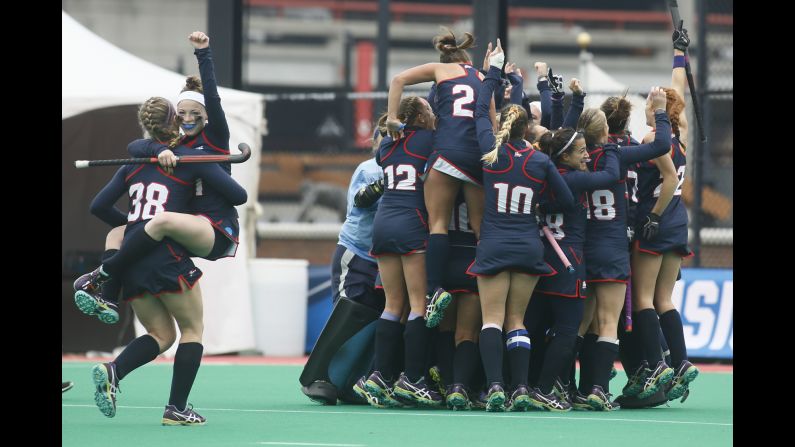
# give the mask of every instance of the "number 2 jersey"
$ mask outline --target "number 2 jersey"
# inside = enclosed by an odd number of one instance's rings
[[[637,243],[642,251],[658,254],[673,250],[684,256],[690,255],[690,250],[687,245],[687,231],[688,219],[687,212],[681,197],[686,168],[686,156],[685,149],[677,137],[673,137],[669,154],[673,162],[677,176],[677,185],[672,198],[660,217],[660,226],[658,234],[652,241],[646,241],[638,234],[636,238]],[[635,169],[638,175],[638,203],[635,223],[638,231],[645,222],[645,217],[651,212],[659,197],[662,187],[662,176],[655,164],[650,161],[638,163]]]
[[[433,141],[434,151],[429,160],[429,167],[444,173],[457,179],[478,185],[482,185],[482,171],[475,125],[474,111],[482,83],[482,74],[469,64],[458,64],[462,70],[462,74],[438,82],[435,89],[432,107],[438,119]]]
[[[404,137],[396,141],[389,136],[385,137],[381,142],[376,158],[384,173],[384,191],[374,219],[372,248],[370,254],[375,257],[385,254],[409,254],[426,248],[428,235],[427,214],[424,199],[424,191],[422,177],[425,171],[427,161],[432,149],[434,131],[411,126],[404,129]]]

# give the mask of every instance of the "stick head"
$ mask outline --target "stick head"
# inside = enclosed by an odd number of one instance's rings
[[[89,161],[85,160],[78,160],[74,162],[76,168],[80,169],[89,167]]]

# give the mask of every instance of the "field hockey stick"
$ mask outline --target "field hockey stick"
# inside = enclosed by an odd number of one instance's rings
[[[541,228],[550,244],[553,248],[569,273],[575,273],[575,268],[571,264],[563,252],[549,229],[545,224]]]
[[[692,102],[694,107],[694,112],[697,122],[697,127],[699,136],[702,143],[706,143],[707,139],[704,131],[701,112],[697,97],[694,81],[688,55],[687,49],[685,52],[685,67],[686,75],[691,95]],[[683,21],[680,16],[678,8],[678,0],[669,0],[668,2],[673,24],[673,27],[681,31],[683,25]],[[705,47],[705,43],[700,43]]]
[[[189,155],[177,156],[177,163],[218,163],[222,162],[235,163],[242,163],[249,159],[251,155],[251,150],[248,144],[244,143],[239,143],[238,148],[242,153],[231,155]],[[148,157],[146,158],[112,159],[108,160],[78,160],[74,162],[76,168],[80,169],[82,168],[102,166],[113,166],[137,164],[159,164],[158,157]]]

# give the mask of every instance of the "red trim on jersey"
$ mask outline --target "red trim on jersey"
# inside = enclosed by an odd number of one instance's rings
[[[226,155],[230,154],[230,150],[219,147],[213,144],[207,137],[205,133],[205,130],[202,130],[201,135],[206,143],[208,145],[213,149],[218,152],[220,152]]]
[[[552,273],[542,274],[534,274],[513,270],[510,271],[517,271],[515,272],[526,274],[530,276],[546,277],[553,276],[557,274],[558,274],[557,270],[548,263],[544,262],[551,270],[552,268]]]
[[[464,77],[467,77],[469,74],[465,67],[462,66],[465,64],[460,64],[456,64],[463,70],[464,70],[464,74],[462,75],[444,79],[445,80],[438,81],[437,79],[437,88],[441,83]]]
[[[479,292],[474,290],[466,289],[455,289],[451,290],[447,290],[447,292],[451,294],[462,293],[472,294],[479,295]]]
[[[471,264],[466,269],[465,273],[471,276],[478,277],[492,277],[497,275],[493,275],[482,274],[471,272],[470,270],[476,261],[474,259]]]
[[[577,279],[576,282],[576,288],[577,292],[573,295],[558,293],[546,291],[535,289],[533,293],[538,293],[547,295],[563,297],[568,298],[580,298],[582,299],[586,297],[580,295],[581,285],[581,280]]]
[[[178,178],[173,176],[169,174],[165,171],[158,165],[157,170],[163,175],[181,184],[188,186],[190,185],[190,183]]]
[[[220,223],[224,220],[222,218],[216,222],[211,219],[208,215],[201,213],[196,213],[195,216],[199,216],[203,217],[208,220],[212,227],[216,230],[224,235],[228,239],[232,240],[234,243],[239,244],[239,240],[238,238],[227,233],[224,229],[220,227]],[[234,255],[223,256],[226,257],[234,257]]]
[[[125,181],[128,181],[142,169],[147,165],[142,165],[140,166],[131,173],[126,177],[125,176]]]
[[[429,228],[428,225],[423,218],[421,214],[420,210],[415,208],[415,210],[420,220],[425,228],[427,229]]]
[[[494,174],[500,174],[505,173],[509,171],[513,168],[514,163],[513,158],[515,157],[511,156],[510,152],[507,152],[509,161],[510,161],[510,164],[506,169],[498,171],[489,169],[484,166],[483,169],[484,172],[488,172]],[[498,150],[498,162],[499,160],[499,148]],[[500,149],[501,149],[505,146],[501,146]]]
[[[131,301],[142,297],[148,294],[156,298],[160,297],[161,295],[168,294],[181,294],[185,291],[181,288],[174,291],[162,291],[156,294],[152,294],[148,292],[145,292],[127,299],[124,301]],[[203,275],[203,272],[201,272],[194,282],[190,283],[185,279],[183,275],[179,275],[177,281],[185,283],[188,289],[186,290],[192,290],[192,289]]]
[[[474,178],[469,175],[466,171],[460,168],[449,160],[444,157],[440,155],[436,158],[440,158],[449,164],[454,167],[460,172],[470,179],[472,182],[478,185],[482,186],[482,182],[480,182]],[[436,170],[443,174],[447,175],[449,175],[437,169]]]
[[[169,251],[176,261],[180,261],[182,258],[181,256],[177,255],[173,248],[170,244],[166,243],[166,245]]]
[[[546,185],[546,181],[543,181],[535,178],[529,175],[526,170],[526,165],[529,161],[532,156],[537,152],[534,148],[527,156],[522,166],[522,173],[528,178],[533,181],[541,184]],[[545,186],[544,187],[539,193],[539,194],[544,191]]]
[[[192,147],[193,144],[195,144],[199,137],[200,136],[196,136],[193,140],[189,141],[187,141],[188,136],[186,135],[183,139],[180,144],[183,145],[190,147]]]
[[[417,131],[411,131],[411,132],[405,139],[403,143],[404,152],[408,155],[419,159],[427,161],[429,159],[426,157],[424,157],[420,155],[410,152],[407,146],[408,140],[412,137],[413,137],[416,132]]]
[[[400,140],[396,140],[398,141],[395,141],[392,147],[386,155],[387,156],[382,157],[380,161],[383,162],[392,155],[392,154],[394,150],[400,142]]]
[[[412,250],[406,253],[382,252],[384,253],[376,254],[372,253],[372,251],[368,252],[368,254],[372,257],[378,258],[382,256],[388,255],[397,256],[406,256],[414,254],[420,251],[423,251],[427,249],[427,242],[426,242],[424,247]]]

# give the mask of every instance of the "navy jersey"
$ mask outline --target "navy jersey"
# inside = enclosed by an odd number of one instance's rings
[[[661,215],[660,223],[661,227],[687,225],[688,220],[685,206],[681,199],[682,187],[685,178],[686,164],[686,156],[685,151],[680,141],[675,136],[672,140],[671,149],[669,154],[674,164],[678,179],[678,183],[672,199]],[[662,176],[655,164],[650,161],[637,164],[638,184],[638,205],[636,222],[644,219],[652,210],[660,194],[662,186]]]
[[[619,164],[618,149],[616,145],[606,144],[603,148],[605,152],[605,165],[604,170],[596,172],[587,172],[564,167],[559,168],[559,172],[574,196],[577,205],[569,210],[556,212],[554,204],[550,206],[552,212],[547,212],[545,220],[549,229],[559,244],[570,244],[580,246],[585,243],[588,208],[588,195],[590,191],[608,186],[616,182],[619,177]]]
[[[212,163],[181,164],[171,176],[158,165],[147,164],[139,165],[127,165],[120,168],[111,180],[92,201],[91,212],[112,225],[118,222],[123,213],[115,208],[114,204],[126,191],[129,196],[129,211],[125,219],[128,229],[152,218],[157,214],[165,211],[186,213],[190,211],[190,203],[194,193],[194,181],[201,177],[208,185],[212,185],[227,202],[235,205],[244,203],[247,199],[246,191],[239,185],[216,164]],[[178,155],[188,155],[195,151],[180,145],[173,152]]]
[[[482,76],[478,70],[467,64],[459,64],[462,69],[462,75],[443,80],[437,83],[434,99],[436,103],[434,109],[438,118],[433,145],[434,149],[453,149],[473,151],[477,151],[477,143],[474,120],[474,107],[477,101],[481,83]]]
[[[539,202],[539,196],[547,190],[547,183],[550,182],[561,209],[568,209],[575,203],[571,192],[548,156],[526,144],[522,138],[504,144],[499,148],[497,161],[491,165],[484,165],[483,174],[485,197],[485,208],[481,231],[481,240],[524,237],[529,232],[532,238],[538,238],[538,225],[536,221],[535,205]],[[496,143],[488,113],[489,101],[500,80],[500,70],[494,67],[490,67],[488,74],[482,84],[480,95],[476,107],[476,124],[479,148],[483,154],[490,152]]]
[[[619,173],[619,180],[608,187],[594,190],[589,193],[587,198],[589,205],[586,245],[591,246],[599,246],[606,245],[626,249],[627,245],[628,208],[627,203],[629,196],[626,185],[628,167],[642,161],[646,161],[658,157],[666,152],[670,146],[670,131],[671,127],[666,112],[655,113],[656,127],[667,134],[658,133],[653,143],[631,146],[621,146],[619,153],[620,168]],[[599,171],[604,169],[605,163],[604,151],[601,146],[588,151],[591,159],[588,163],[588,171]]]
[[[231,153],[229,145],[230,133],[227,121],[223,110],[215,76],[211,51],[208,47],[203,49],[194,49],[198,61],[206,111],[208,119],[205,126],[199,135],[190,139],[185,137],[181,144],[197,150],[216,155],[221,154],[226,155]],[[211,186],[205,185],[202,179],[198,179],[196,183],[196,191],[191,207],[198,213],[206,214],[214,221],[223,218],[229,219],[238,217],[237,210],[233,207],[229,207],[227,201]],[[219,164],[227,174],[231,175],[231,163],[225,162]]]
[[[625,183],[627,191],[628,201],[628,213],[627,211],[629,225],[634,226],[635,217],[638,200],[637,197],[637,175],[636,168],[637,164],[632,164],[627,166],[626,182]],[[615,134],[609,134],[608,142],[616,144],[620,146],[636,146],[640,144],[639,142],[629,135]]]
[[[547,192],[547,183],[550,182],[560,207],[565,209],[573,203],[573,196],[548,156],[524,144],[524,140],[517,140],[500,146],[498,161],[492,165],[484,168],[485,209],[481,230],[481,240],[490,239],[508,239],[526,236],[530,229],[530,237],[538,237],[535,207],[543,193]]]
[[[384,207],[397,208],[413,208],[425,210],[423,183],[422,179],[424,174],[428,157],[432,151],[433,131],[416,127],[405,127],[404,132],[404,137],[395,142],[389,135],[381,141],[376,158],[384,173],[384,193],[380,201],[379,209]]]
[[[211,185],[206,184],[201,177],[194,180],[194,193],[187,212],[207,215],[214,221],[224,217],[232,221],[238,217],[237,211],[229,201]],[[140,139],[132,142],[128,145],[128,151],[133,158],[155,157],[169,148],[164,144],[150,139]],[[189,148],[183,144],[182,148],[186,150],[180,155],[205,155],[204,151]],[[229,165],[229,163],[217,163],[231,180],[231,171],[224,169],[224,165]]]

